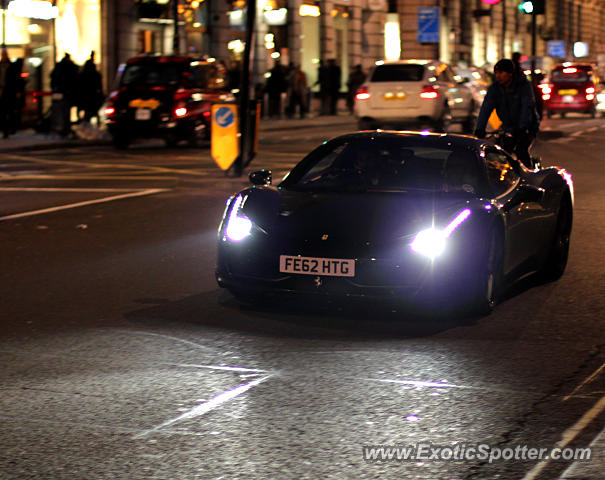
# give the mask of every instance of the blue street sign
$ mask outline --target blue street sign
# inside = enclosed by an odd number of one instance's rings
[[[226,128],[232,125],[235,119],[235,115],[232,109],[228,107],[221,107],[216,110],[215,116],[215,120],[218,125],[224,128]]]
[[[418,10],[418,43],[439,43],[439,21],[440,11],[439,7],[420,7]]]
[[[547,42],[547,56],[562,58],[566,57],[566,49],[564,40],[553,40]]]

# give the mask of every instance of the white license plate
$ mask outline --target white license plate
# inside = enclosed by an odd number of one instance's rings
[[[355,259],[342,259],[326,258],[308,257],[280,255],[280,272],[287,273],[330,276],[351,277],[355,276]]]
[[[140,108],[135,110],[135,119],[138,120],[150,120],[151,118],[151,109]]]

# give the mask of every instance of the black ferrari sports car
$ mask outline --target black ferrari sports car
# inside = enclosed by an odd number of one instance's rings
[[[268,293],[374,297],[427,302],[483,313],[490,312],[504,286],[533,272],[551,280],[559,279],[566,267],[571,233],[574,196],[571,175],[558,167],[530,170],[498,146],[470,136],[416,132],[368,131],[344,135],[323,143],[296,165],[277,186],[271,185],[271,171],[261,170],[249,174],[253,185],[230,197],[219,228],[217,282],[237,296],[246,299],[259,298]]]

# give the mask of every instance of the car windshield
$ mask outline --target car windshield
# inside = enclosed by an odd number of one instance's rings
[[[158,86],[175,85],[179,83],[180,75],[185,65],[179,65],[172,63],[155,63],[135,64],[127,65],[124,71],[121,82],[121,86]]]
[[[289,189],[307,191],[358,192],[377,191],[397,191],[421,190],[433,192],[464,192],[472,195],[479,191],[480,180],[477,159],[472,151],[459,147],[432,145],[430,140],[396,137],[375,139],[369,138],[337,139],[321,146],[311,153],[293,169],[279,187]]]
[[[559,83],[567,83],[585,82],[589,80],[589,74],[584,70],[571,68],[567,68],[562,70],[554,70],[552,73],[552,81]]]
[[[424,66],[413,64],[401,64],[403,65],[394,64],[392,65],[381,65],[376,67],[372,75],[371,81],[374,82],[420,81],[422,80],[423,76]]]

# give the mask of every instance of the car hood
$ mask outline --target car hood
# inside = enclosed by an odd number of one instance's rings
[[[270,235],[285,238],[314,239],[332,238],[354,243],[376,243],[413,235],[433,225],[438,228],[443,228],[465,208],[484,210],[485,200],[473,198],[466,195],[442,193],[371,192],[365,193],[315,193],[268,189],[254,189],[249,192],[244,211],[255,223]]]

